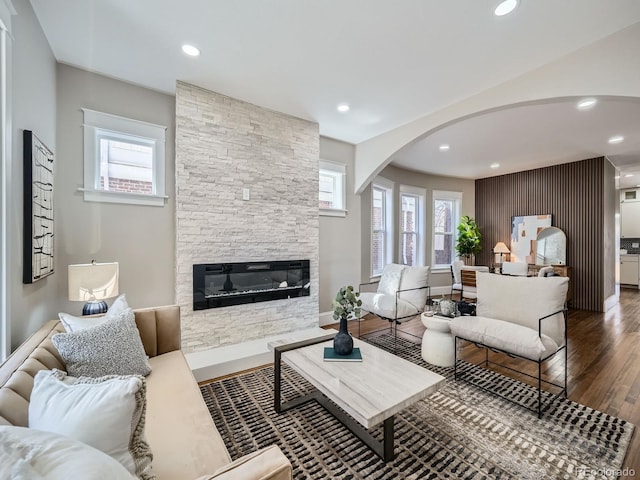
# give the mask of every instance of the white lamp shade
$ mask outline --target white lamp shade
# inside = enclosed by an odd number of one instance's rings
[[[510,253],[510,251],[504,242],[498,242],[495,246],[493,251],[495,252],[493,253],[501,253],[503,254]]]
[[[68,275],[69,301],[83,301],[87,302],[98,301],[113,297],[118,295],[119,269],[119,265],[116,261],[112,263],[97,263],[68,265]]]

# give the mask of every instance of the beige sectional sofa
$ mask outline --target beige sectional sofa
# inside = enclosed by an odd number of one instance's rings
[[[158,480],[193,480],[199,478],[227,480],[234,479],[242,480],[261,479],[283,480],[292,478],[291,464],[276,445],[268,447],[232,462],[221,437],[200,394],[199,388],[180,349],[180,313],[178,306],[134,310],[136,323],[153,372],[147,378],[146,437],[153,453],[152,469]],[[28,409],[34,374],[43,369],[66,369],[51,339],[52,335],[65,331],[60,322],[52,320],[41,327],[0,366],[0,424],[28,426]]]

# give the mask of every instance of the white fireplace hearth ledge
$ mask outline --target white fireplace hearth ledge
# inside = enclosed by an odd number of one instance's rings
[[[319,337],[332,333],[338,333],[335,329],[312,328],[294,331],[249,341],[185,354],[186,359],[197,381],[201,382],[268,364],[273,362],[273,352],[268,349],[268,342],[285,339],[294,342]]]

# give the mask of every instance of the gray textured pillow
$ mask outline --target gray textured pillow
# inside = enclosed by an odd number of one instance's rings
[[[91,377],[99,377],[107,375],[148,375],[151,371],[141,339],[135,323],[135,319],[132,309],[127,309],[117,317],[104,323],[88,329],[75,332],[57,334],[52,337],[52,341],[59,352],[66,365],[68,375],[76,377],[84,376]]]

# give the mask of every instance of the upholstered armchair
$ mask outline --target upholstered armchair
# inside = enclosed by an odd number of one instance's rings
[[[397,336],[397,325],[423,312],[430,297],[429,274],[429,267],[415,266],[408,266],[396,264],[388,264],[384,268],[379,281],[360,284],[360,298],[362,302],[361,309],[377,316],[390,322],[390,327]],[[375,292],[363,291],[363,287],[374,285],[378,284]]]

